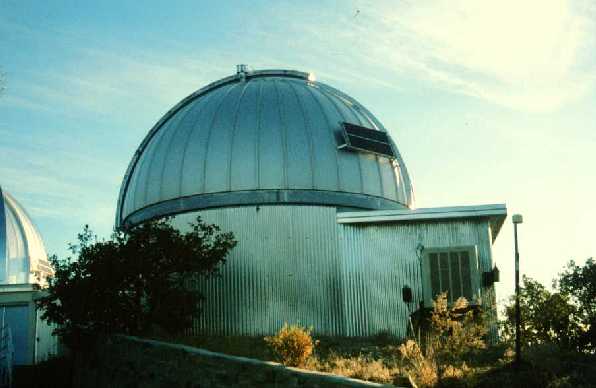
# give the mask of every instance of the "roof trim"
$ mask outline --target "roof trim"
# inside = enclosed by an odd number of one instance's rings
[[[490,204],[488,205],[443,207],[396,210],[377,210],[350,212],[337,212],[337,223],[342,224],[381,223],[393,223],[423,221],[435,221],[453,219],[488,218],[491,225],[493,243],[496,238],[507,216],[506,204]]]

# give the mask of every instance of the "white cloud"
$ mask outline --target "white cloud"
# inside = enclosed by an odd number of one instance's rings
[[[355,1],[331,8],[315,8],[306,13],[291,6],[273,8],[269,14],[254,22],[248,41],[265,42],[269,48],[280,47],[280,54],[311,66],[324,63],[331,64],[324,73],[330,78],[344,78],[388,84],[393,77],[422,80],[449,91],[479,97],[501,105],[523,110],[542,111],[556,109],[593,90],[596,80],[596,59],[592,56],[596,49],[596,13],[590,3],[563,1],[441,1],[431,2],[376,2]]]

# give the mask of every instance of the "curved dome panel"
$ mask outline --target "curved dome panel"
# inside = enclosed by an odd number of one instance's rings
[[[9,194],[0,190],[0,284],[44,283],[46,277],[53,272],[47,260],[47,256],[43,242],[38,232],[30,218],[20,204]]]
[[[369,111],[352,98],[326,84],[308,81],[308,74],[294,71],[270,71],[242,72],[209,85],[186,98],[168,112],[150,131],[133,157],[123,181],[119,198],[116,220],[117,227],[133,225],[151,218],[211,207],[281,203],[314,204],[371,209],[399,208],[412,205],[412,189],[406,168],[396,147],[392,142],[395,159],[375,154],[338,149],[342,141],[342,121],[385,132],[385,128]]]

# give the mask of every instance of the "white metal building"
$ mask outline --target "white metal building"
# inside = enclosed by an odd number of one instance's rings
[[[9,194],[0,188],[0,338],[5,339],[10,337],[12,345],[1,340],[3,347],[0,352],[7,351],[9,347],[14,350],[13,359],[15,365],[26,365],[44,361],[57,352],[57,338],[51,335],[52,328],[40,318],[41,313],[37,310],[34,302],[43,292],[42,288],[46,283],[46,278],[54,272],[47,260],[46,252],[41,238],[31,219],[21,205]]]
[[[330,86],[316,81],[307,73],[284,70],[249,71],[240,65],[236,74],[208,85],[178,103],[151,129],[133,157],[122,183],[116,218],[116,227],[127,228],[153,218],[175,215],[175,224],[182,229],[196,216],[234,232],[239,243],[224,266],[221,278],[201,281],[196,285],[207,297],[204,314],[197,319],[193,331],[223,334],[258,335],[276,332],[284,322],[313,326],[318,334],[353,336],[371,335],[387,330],[401,336],[405,335],[408,315],[441,290],[448,290],[450,297],[464,296],[489,306],[494,304],[492,245],[506,216],[505,205],[415,209],[412,186],[407,168],[391,136],[374,115],[351,97]],[[403,302],[404,287],[412,290],[412,303]]]

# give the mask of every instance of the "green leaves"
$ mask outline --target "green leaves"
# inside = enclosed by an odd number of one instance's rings
[[[585,314],[583,304],[575,295],[576,290],[575,286],[589,287],[584,282],[572,283],[564,274],[559,281],[560,290],[550,291],[538,282],[524,275],[520,293],[521,327],[521,338],[523,346],[533,346],[548,343],[556,344],[567,349],[577,349],[582,350],[586,349],[586,342],[582,339],[586,334]],[[505,340],[513,341],[515,337],[515,296],[512,296],[505,308],[505,320],[501,322],[502,334]]]
[[[593,258],[589,258],[583,267],[576,265],[574,261],[570,261],[565,270],[560,276],[558,283],[561,293],[567,297],[573,304],[576,308],[576,318],[581,329],[577,339],[579,348],[596,351],[596,262]]]
[[[199,313],[203,296],[188,286],[198,276],[208,277],[216,274],[229,252],[237,243],[232,233],[221,233],[217,226],[207,224],[198,219],[190,224],[189,231],[184,233],[171,226],[169,219],[151,221],[124,232],[115,232],[109,240],[99,240],[86,225],[78,237],[78,245],[69,245],[73,256],[63,259],[54,256],[50,259],[56,271],[55,275],[50,281],[47,295],[37,302],[44,310],[44,318],[58,325],[57,331],[69,345],[76,348],[85,345],[85,338],[99,334],[122,333],[142,333],[156,326],[171,332],[180,332],[191,325],[193,316]]]

